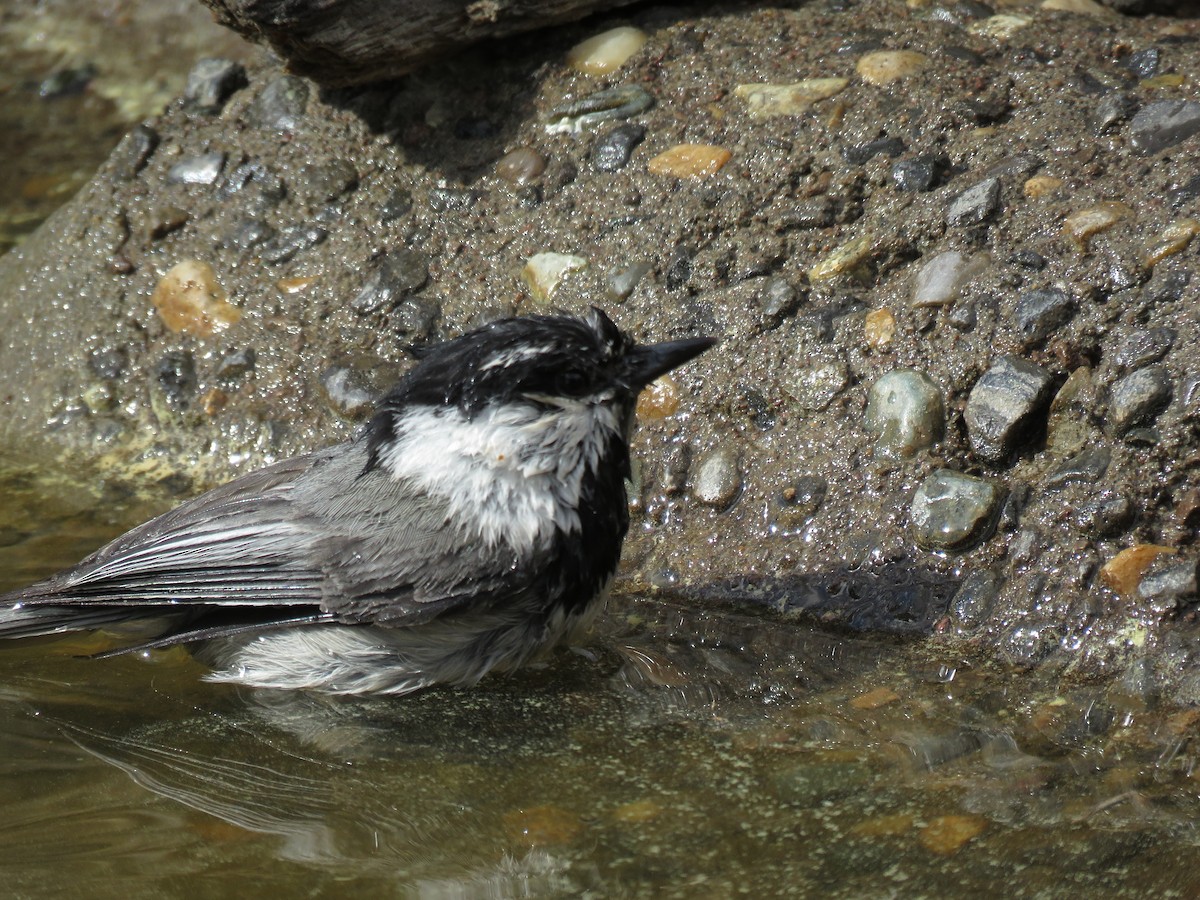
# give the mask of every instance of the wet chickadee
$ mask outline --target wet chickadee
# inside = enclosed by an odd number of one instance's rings
[[[39,584],[0,597],[0,638],[15,638],[102,629],[133,641],[119,653],[200,641],[200,657],[215,668],[208,680],[274,688],[308,688],[340,693],[406,693],[435,683],[472,684],[490,670],[510,670],[558,642],[597,611],[616,567],[629,520],[624,480],[629,474],[628,442],[637,394],[651,381],[713,346],[709,337],[639,346],[595,308],[585,318],[534,316],[497,321],[431,349],[381,402],[374,416],[353,441],[287,460],[240,477],[126,533],[77,565]]]

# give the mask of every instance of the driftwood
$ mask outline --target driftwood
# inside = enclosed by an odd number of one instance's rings
[[[590,14],[627,5],[633,0],[370,0],[203,0],[213,11],[218,21],[252,40],[268,44],[287,61],[293,71],[330,86],[346,86],[394,78],[479,40],[499,37],[580,18]]]

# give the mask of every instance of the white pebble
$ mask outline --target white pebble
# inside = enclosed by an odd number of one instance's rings
[[[631,57],[639,51],[646,42],[648,36],[642,31],[634,27],[626,26],[609,30],[586,40],[575,46],[568,52],[567,61],[572,68],[585,74],[594,76],[608,74],[618,69]]]
[[[990,259],[986,253],[969,256],[957,251],[946,251],[933,257],[918,270],[915,276],[911,303],[912,307],[935,307],[947,305],[957,298],[963,286],[973,277],[985,269]]]

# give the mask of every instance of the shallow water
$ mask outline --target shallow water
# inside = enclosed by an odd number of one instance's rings
[[[691,609],[658,598],[617,596],[589,646],[560,653],[547,665],[465,691],[437,690],[406,699],[346,700],[303,694],[246,691],[202,683],[203,669],[179,649],[142,658],[87,659],[87,640],[16,647],[0,652],[0,872],[8,896],[228,896],[266,890],[283,895],[448,898],[551,896],[727,897],[744,894],[838,897],[1191,897],[1200,890],[1193,864],[1200,793],[1192,736],[1200,712],[1160,708],[1116,688],[1061,685],[965,663],[932,646],[823,634],[804,624]],[[12,587],[64,566],[166,502],[10,465],[0,479],[0,588]]]

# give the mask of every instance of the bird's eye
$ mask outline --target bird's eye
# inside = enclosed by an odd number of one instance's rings
[[[588,386],[588,380],[584,374],[575,370],[567,370],[558,374],[556,378],[556,387],[559,394],[567,396],[577,396],[583,394]]]

